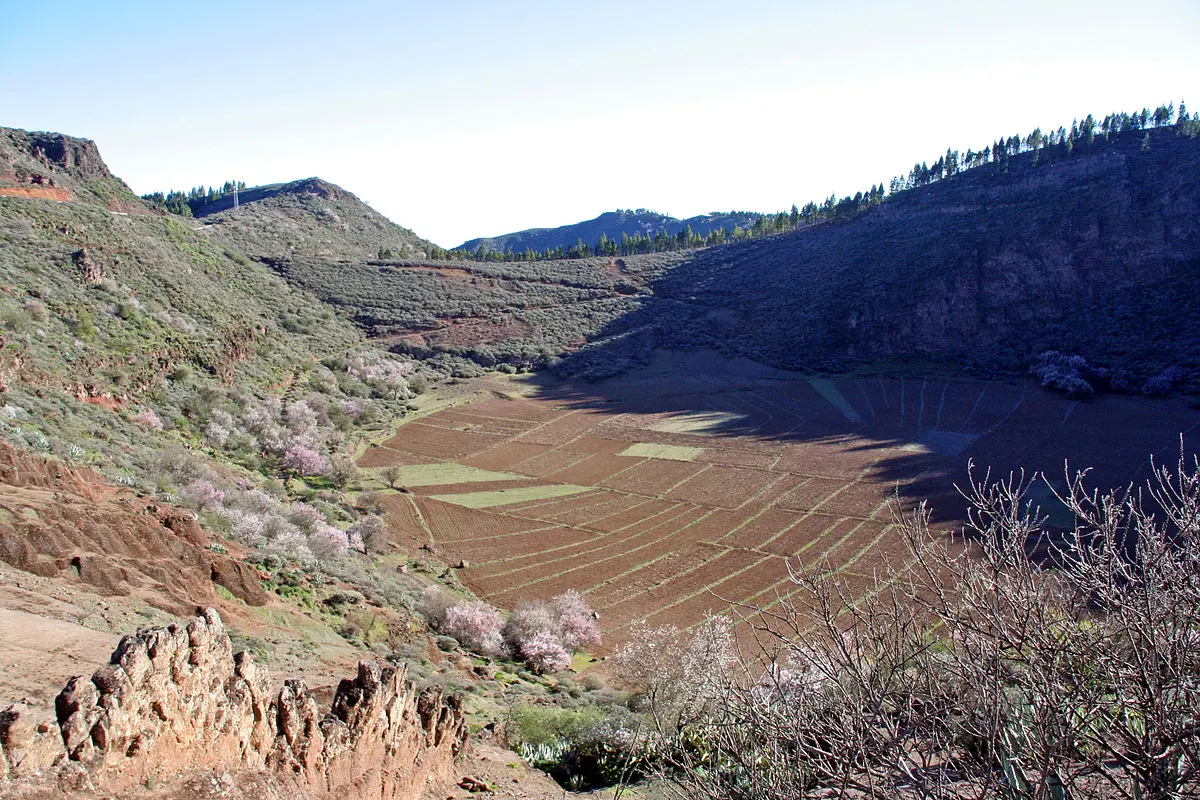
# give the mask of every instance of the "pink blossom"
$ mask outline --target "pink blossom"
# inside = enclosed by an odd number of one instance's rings
[[[289,521],[297,526],[307,533],[311,533],[327,523],[325,516],[315,508],[303,502],[297,502],[290,505],[287,513]]]
[[[226,447],[235,434],[237,426],[232,416],[228,412],[218,409],[213,411],[208,425],[205,432],[206,439],[211,446],[219,448]]]
[[[283,463],[285,467],[302,475],[324,475],[330,471],[331,465],[327,457],[314,448],[310,443],[301,439],[294,439],[287,447],[283,455]]]
[[[520,655],[535,672],[539,673],[564,670],[570,666],[571,658],[560,639],[551,633],[542,631],[520,645]]]
[[[549,609],[555,620],[557,631],[565,649],[574,652],[588,646],[600,645],[600,635],[593,611],[577,590],[572,589],[551,599]]]
[[[343,555],[349,551],[349,542],[346,533],[328,524],[323,524],[308,535],[308,544],[313,553],[319,557],[327,557],[335,555]]]
[[[445,611],[440,627],[441,632],[453,637],[467,648],[488,656],[500,656],[504,649],[501,633],[503,622],[496,609],[485,603],[477,601],[457,603]]]
[[[164,427],[163,423],[154,410],[147,408],[136,414],[132,419],[133,422],[152,432],[161,432]]]
[[[218,507],[225,501],[225,493],[216,488],[211,482],[203,480],[196,480],[184,487],[180,494],[181,498],[186,505],[200,511]]]

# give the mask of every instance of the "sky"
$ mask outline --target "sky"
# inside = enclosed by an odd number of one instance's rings
[[[1200,112],[1200,0],[947,2],[748,0],[741,2],[532,2],[253,2],[162,3],[0,0],[0,125],[94,138],[111,170],[139,193],[242,180],[252,186],[318,175],[354,193],[384,215],[442,246],[523,229],[570,224],[616,208],[648,208],[682,217],[720,210],[776,211],[869,188],[953,148],[981,148],[1001,137],[1070,125],[1073,119],[1189,99]]]

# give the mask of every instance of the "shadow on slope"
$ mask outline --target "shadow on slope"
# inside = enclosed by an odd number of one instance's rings
[[[587,346],[561,366],[559,372],[593,379],[616,374],[657,347],[707,347],[788,369],[834,371],[884,358],[952,363],[981,378],[1022,376],[1038,352],[1057,350],[1083,356],[1094,365],[1127,372],[1136,386],[1173,366],[1189,374],[1195,388],[1200,366],[1200,298],[1193,289],[1200,278],[1200,142],[1166,129],[1154,132],[1147,150],[1139,141],[1115,142],[1057,160],[1037,160],[1029,153],[1010,159],[1007,170],[994,163],[891,197],[884,204],[846,220],[813,225],[790,234],[699,250],[651,281],[653,301],[596,331]]]
[[[1200,200],[1200,142],[1164,128],[1145,139],[1101,144],[1063,158],[1013,157],[1004,171],[995,163],[904,193],[846,221],[818,224],[794,233],[697,251],[651,280],[652,297],[597,330],[587,344],[554,366],[567,383],[544,386],[546,396],[683,422],[656,434],[683,445],[716,436],[725,441],[776,443],[802,474],[826,474],[894,485],[906,500],[929,497],[939,520],[957,519],[964,508],[952,485],[968,481],[967,463],[1003,476],[1014,470],[1041,471],[1062,486],[1065,466],[1090,469],[1092,485],[1107,489],[1146,479],[1152,454],[1158,463],[1178,457],[1179,437],[1195,430],[1200,416],[1183,401],[1114,394],[1084,403],[1037,388],[1025,375],[1036,354],[1053,349],[1083,356],[1137,387],[1171,367],[1184,374],[1183,389],[1195,391],[1200,373]],[[1046,488],[1037,497],[1048,507],[1058,505]]]
[[[621,424],[634,427],[647,442],[729,451],[731,463],[844,482],[872,486],[885,494],[894,491],[907,507],[928,498],[936,522],[950,524],[963,518],[964,504],[955,487],[969,481],[968,465],[974,463],[978,477],[990,469],[995,477],[1022,470],[1044,473],[1058,488],[1064,486],[1065,468],[1090,470],[1090,485],[1103,489],[1120,487],[1149,478],[1150,458],[1169,464],[1178,454],[1181,434],[1193,451],[1200,413],[1180,399],[1109,396],[1083,403],[1026,382],[1007,383],[975,380],[929,371],[926,375],[894,368],[831,376],[803,375],[710,351],[657,351],[650,354],[645,365],[601,382],[540,380],[539,396],[580,409],[600,409],[623,416]],[[1058,526],[1071,524],[1048,487],[1041,485],[1030,495]]]

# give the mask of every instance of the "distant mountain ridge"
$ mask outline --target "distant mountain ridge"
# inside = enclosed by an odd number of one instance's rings
[[[603,236],[618,243],[623,235],[632,236],[640,235],[652,238],[659,233],[673,235],[690,227],[695,234],[702,236],[721,227],[732,233],[734,229],[751,227],[762,214],[754,212],[717,212],[681,219],[645,209],[629,210],[618,210],[603,213],[593,219],[554,228],[534,228],[493,237],[474,238],[454,249],[475,253],[481,248],[500,253],[510,250],[515,253],[522,253],[527,249],[537,252],[559,248],[570,248],[582,240],[587,245],[595,244]]]

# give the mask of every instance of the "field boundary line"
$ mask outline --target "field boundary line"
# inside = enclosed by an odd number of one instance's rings
[[[919,396],[919,407],[917,424],[918,430],[925,426],[924,425],[923,419],[925,411],[925,391],[928,384],[928,378],[922,378],[921,388]]]
[[[430,547],[434,546],[436,543],[434,535],[424,516],[422,511],[416,501],[415,496],[405,493],[403,495],[414,510],[415,516],[420,525],[424,530],[428,538],[428,543]]]
[[[962,429],[967,430],[975,416],[988,387],[985,383],[980,389],[974,405],[962,424]]]
[[[710,463],[700,462],[704,464],[701,469],[695,473],[677,482],[666,489],[659,495],[663,499],[674,499],[666,497],[669,493],[691,480],[698,477],[711,469],[714,465]],[[700,503],[696,505],[706,506],[706,504]],[[721,508],[719,505],[714,508]]]
[[[617,559],[621,559],[672,538],[699,521],[699,518],[679,528],[673,528],[665,534],[629,550],[623,550],[613,555],[546,575],[542,575],[534,579],[508,587],[494,594],[501,594],[516,591],[584,569],[590,569]],[[650,529],[610,544],[621,544],[642,535],[653,532],[655,528],[673,523],[696,507],[688,507],[682,512],[654,525]],[[512,570],[505,573],[500,573],[490,577],[497,578],[519,570]],[[605,545],[585,552],[592,552],[603,549],[610,545]],[[561,558],[554,561],[542,562],[547,564],[556,563],[567,559]],[[704,513],[701,518],[708,515]]]
[[[465,538],[460,540],[446,541],[441,542],[443,546],[450,548],[455,544],[466,543],[485,542],[489,542],[501,539],[536,533],[563,528],[565,526],[550,524],[541,527],[502,534],[498,534],[490,536]]]
[[[945,405],[946,395],[951,384],[948,380],[944,384],[934,424],[934,428],[940,430],[941,428],[941,422]]]
[[[861,529],[865,523],[872,520],[860,520],[857,524],[830,546],[826,547],[816,561],[817,566],[821,563],[821,559],[841,545]],[[757,598],[769,592],[778,592],[779,587],[790,581],[790,575],[780,579],[737,602],[743,602],[750,605]],[[823,535],[818,537],[800,549],[794,556],[783,556],[775,555],[782,558],[786,561],[792,558],[798,558],[800,554],[827,538]],[[870,547],[874,547],[882,538],[885,532],[893,526],[889,524],[881,533],[874,538],[870,544],[856,555],[856,559],[861,558]],[[840,574],[844,569],[837,568],[830,571],[829,575]],[[771,603],[762,608],[770,608]],[[854,519],[846,517],[842,519]],[[803,568],[803,562],[799,565]]]
[[[735,507],[724,510],[734,511],[738,510],[756,500],[766,493],[772,488],[782,481],[790,477],[804,477],[802,476],[796,476],[789,473],[779,473],[768,470],[763,470],[775,478],[765,485],[752,496]],[[785,495],[808,482],[809,478],[805,478],[804,482],[785,493]]]
[[[856,380],[855,383],[866,404],[871,416],[871,422],[874,423],[877,421],[877,415],[875,411],[874,406],[869,397],[861,380]]]
[[[637,520],[608,533],[601,537],[602,538],[623,532],[632,527],[651,520],[654,520],[686,504],[681,503],[669,507],[649,517]],[[591,549],[582,551],[573,555],[582,556],[604,548],[610,544],[620,544],[636,537],[637,533],[632,536],[629,536],[622,539],[618,539],[613,542],[607,542]],[[534,554],[527,554],[523,556],[516,556],[500,559],[496,559],[486,563],[493,564],[498,564],[526,557]],[[552,564],[564,560],[562,557],[539,563],[546,564]],[[594,538],[597,536],[597,532],[584,529],[578,529],[589,534]],[[562,549],[567,546],[574,546],[572,545],[568,545],[561,547],[553,548],[542,552],[547,553]],[[489,577],[498,577],[518,570],[510,570],[506,572],[498,573]],[[686,510],[675,516],[680,516],[687,511]],[[574,526],[555,526],[558,527],[567,527],[574,528]],[[569,555],[567,558],[574,557]]]
[[[583,591],[582,594],[586,595],[603,587],[607,587],[619,580],[651,566],[678,553],[678,550],[672,550],[645,562],[641,562],[632,568],[610,578]],[[678,535],[709,518],[716,510],[709,512],[700,518],[678,530],[672,535]],[[623,602],[629,599],[639,596],[662,584],[656,584],[654,586],[634,592],[630,592],[624,595],[619,602]],[[710,546],[708,542],[696,541],[696,546]]]
[[[675,601],[665,606],[655,609],[648,613],[630,620],[611,631],[618,631],[628,627],[636,622],[645,620],[652,616],[667,611],[693,599],[705,593],[712,593],[712,588],[734,579],[743,573],[758,566],[764,562],[773,559],[784,560],[779,556],[772,554],[755,561],[743,568],[729,574],[715,583],[710,584]],[[708,561],[694,569],[680,574],[680,577],[708,565]],[[670,580],[661,585],[668,585]],[[738,548],[726,548],[732,550]]]

